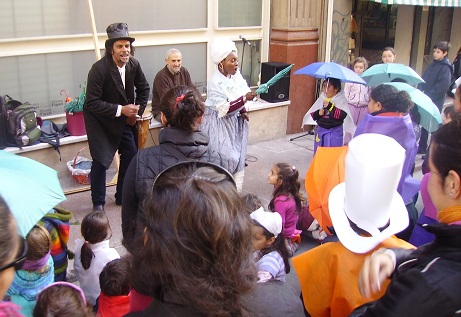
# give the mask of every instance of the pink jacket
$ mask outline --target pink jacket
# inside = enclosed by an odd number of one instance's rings
[[[281,215],[282,219],[282,232],[285,238],[291,238],[296,235],[301,233],[301,231],[296,229],[296,225],[298,217],[296,210],[296,206],[295,199],[291,196],[288,197],[284,195],[280,195],[274,199],[274,209],[273,211],[277,212]]]
[[[370,88],[361,84],[351,83],[346,83],[344,89],[344,94],[347,100],[349,105],[356,107],[366,107],[368,104],[369,100]]]

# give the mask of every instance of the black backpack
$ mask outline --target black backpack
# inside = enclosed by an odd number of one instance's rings
[[[45,143],[52,145],[54,149],[58,152],[60,161],[61,161],[61,154],[59,149],[60,143],[60,138],[71,135],[67,130],[67,124],[57,124],[50,120],[43,120],[41,124],[41,135],[39,139],[40,142]]]
[[[41,132],[40,127],[38,126],[35,108],[27,102],[25,104],[13,99],[7,95],[0,98],[2,118],[2,124],[5,130],[6,146],[17,146],[21,147],[33,144],[40,138]]]

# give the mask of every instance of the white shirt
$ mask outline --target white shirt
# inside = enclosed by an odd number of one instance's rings
[[[127,66],[125,65],[121,67],[118,67],[117,65],[119,72],[120,73],[124,88],[125,88],[125,68],[126,70],[125,66]]]
[[[81,253],[81,248],[84,243],[83,239],[79,238],[75,240],[75,252],[74,267],[77,278],[88,302],[95,305],[97,299],[100,294],[99,276],[102,270],[109,261],[120,258],[120,256],[117,251],[109,246],[109,239],[95,244],[89,244],[90,248],[93,252],[94,256],[91,261],[90,267],[86,270],[83,267],[80,259]]]

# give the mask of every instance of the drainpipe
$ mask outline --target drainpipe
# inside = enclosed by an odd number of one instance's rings
[[[325,44],[326,42],[325,51],[325,62],[330,62],[331,56],[331,46],[332,26],[333,14],[334,0],[326,0],[328,1],[327,8],[327,16],[326,35],[326,39]]]

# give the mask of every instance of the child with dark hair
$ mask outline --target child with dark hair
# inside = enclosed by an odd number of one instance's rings
[[[383,63],[392,63],[395,61],[396,57],[396,52],[394,48],[392,47],[386,47],[382,50],[382,54],[381,58]]]
[[[354,137],[366,133],[376,133],[385,135],[390,137],[397,141],[405,150],[405,159],[397,190],[402,197],[409,213],[410,221],[409,227],[397,235],[401,238],[408,241],[418,215],[418,213],[414,204],[413,197],[418,193],[420,185],[420,181],[414,179],[412,175],[417,149],[416,137],[414,132],[412,120],[409,113],[414,104],[407,92],[401,91],[390,85],[383,84],[374,88],[371,92],[368,107],[370,113],[359,123]]]
[[[121,317],[128,313],[130,309],[130,280],[129,282],[130,266],[129,259],[125,258],[117,259],[108,262],[100,274],[99,280],[101,291],[98,301],[98,309],[97,316],[104,317]]]
[[[120,257],[117,251],[109,246],[109,240],[111,236],[111,230],[108,218],[103,211],[92,211],[83,218],[81,225],[81,232],[83,239],[79,238],[75,240],[75,254],[74,267],[76,275],[81,287],[85,294],[87,301],[92,305],[96,305],[96,300],[100,293],[99,276],[105,265],[109,262]]]
[[[442,112],[442,123],[445,124],[449,123],[450,122],[454,119],[456,112],[454,105],[449,105],[445,107]]]
[[[250,214],[250,216],[253,220],[254,224],[253,233],[253,247],[258,253],[257,259],[258,273],[258,283],[263,283],[273,279],[285,282],[285,275],[290,272],[289,255],[285,243],[283,235],[281,234],[282,228],[282,218],[280,214],[275,212],[267,212],[261,207]]]
[[[304,199],[300,192],[299,172],[295,167],[286,163],[277,163],[272,168],[268,176],[268,183],[274,186],[271,200],[269,204],[269,210],[273,212],[278,212],[282,218],[282,231],[290,256],[292,256],[299,246],[301,231],[296,229],[296,225],[298,220],[298,215],[301,209]]]
[[[322,87],[322,92],[303,119],[303,125],[307,124],[312,125],[318,124],[318,128],[315,134],[314,145],[314,154],[319,146],[330,147],[341,146],[350,140],[355,130],[355,125],[352,119],[349,108],[347,99],[341,91],[341,83],[339,79],[330,77],[324,80]]]
[[[453,73],[453,67],[448,58],[448,54],[450,47],[450,43],[444,41],[440,41],[433,46],[433,59],[432,63],[428,65],[422,76],[425,82],[418,85],[418,88],[431,98],[431,99],[441,112],[443,107],[447,91],[451,83],[451,77]],[[423,128],[421,132],[421,136],[418,149],[418,153],[425,154],[428,146],[428,138],[429,134],[428,131]]]
[[[37,303],[33,312],[33,317],[89,317],[94,316],[91,305],[87,304],[83,291],[74,284],[66,282],[57,282],[48,286],[39,293],[37,297]]]
[[[249,194],[246,194],[242,197],[246,211],[250,214],[256,210],[263,206],[263,205],[259,197],[251,193],[247,193]]]
[[[26,260],[21,270],[16,271],[14,280],[6,294],[11,298],[11,301],[22,308],[21,313],[25,316],[32,316],[32,312],[36,303],[36,297],[39,292],[54,281],[54,273],[53,260],[50,255],[50,237],[48,231],[40,225],[35,225],[28,234],[26,238],[27,244],[27,253]]]

